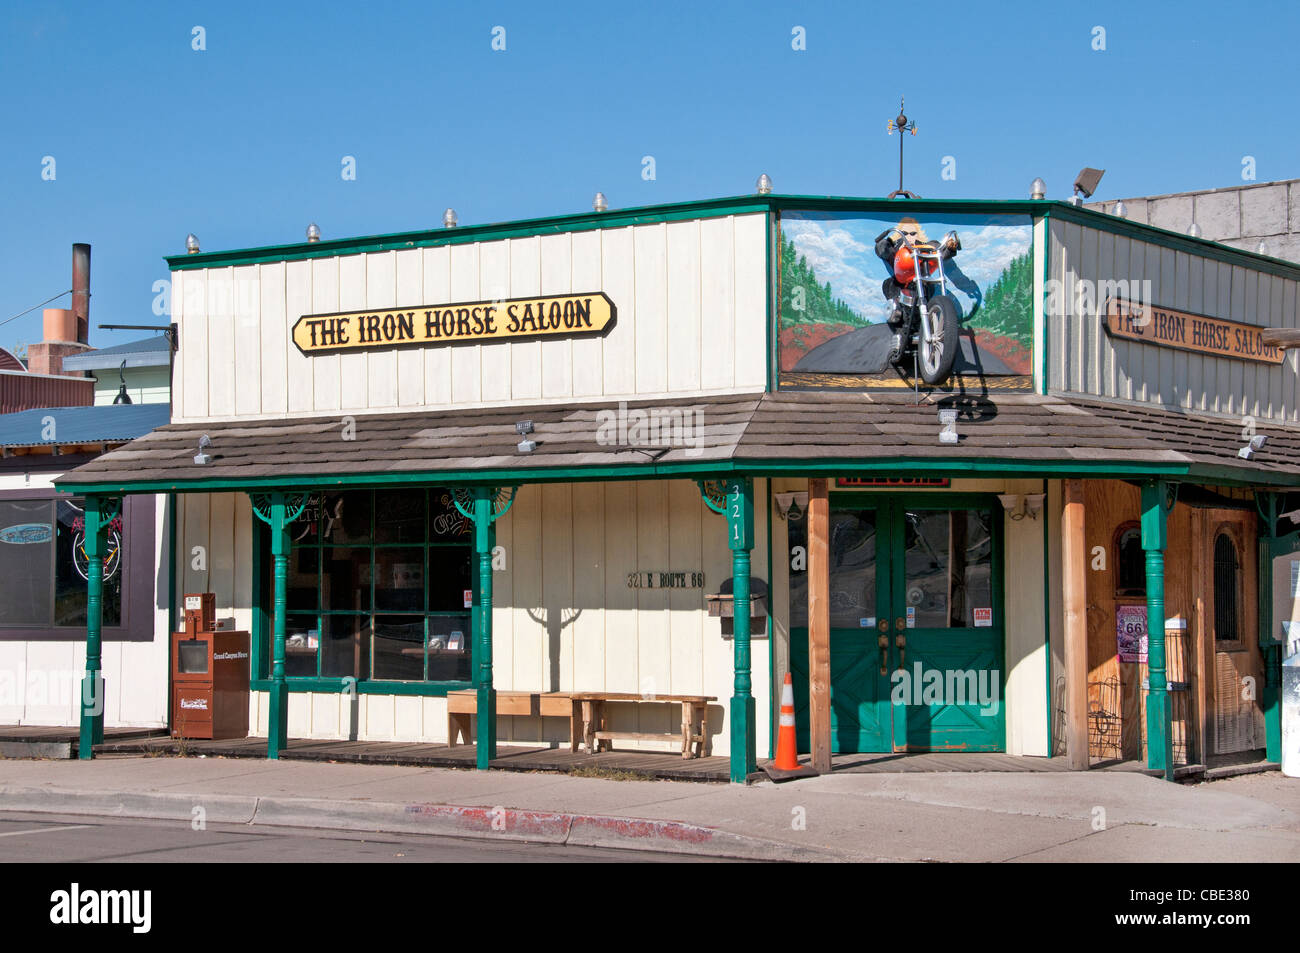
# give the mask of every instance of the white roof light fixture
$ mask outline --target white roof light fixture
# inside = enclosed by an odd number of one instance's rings
[[[602,191],[596,191],[593,202],[593,210],[597,212],[604,212],[608,210],[608,206],[606,197]]]
[[[770,194],[773,190],[773,184],[771,179],[765,172],[757,178],[756,187],[758,194]]]
[[[959,442],[959,435],[956,430],[957,410],[953,409],[939,409],[938,414],[939,421],[942,427],[939,436],[940,443],[954,445]]]
[[[1199,238],[1203,235],[1200,227],[1196,222],[1192,222],[1188,228],[1187,233],[1190,237]]]
[[[317,224],[313,222],[309,224],[306,230],[306,237],[309,242],[319,242],[321,238],[321,233]]]
[[[454,209],[448,207],[443,214],[443,226],[449,228],[457,226],[458,222],[457,215]]]
[[[206,465],[211,462],[212,456],[204,451],[211,446],[211,440],[207,434],[203,434],[200,438],[198,444],[198,452],[193,459],[196,465]]]
[[[1031,184],[1031,189],[1030,198],[1034,200],[1043,200],[1046,196],[1046,182],[1040,177],[1036,177]]]
[[[199,240],[195,234],[191,233],[187,235],[185,243],[187,254],[195,254],[200,252],[200,247]]]
[[[1123,201],[1118,201],[1113,208],[1113,214],[1120,218],[1127,218],[1128,211],[1127,207]]]

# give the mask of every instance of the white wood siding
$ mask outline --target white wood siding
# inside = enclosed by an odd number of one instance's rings
[[[175,272],[174,315],[181,327],[181,352],[177,363],[174,418],[180,421],[434,408],[759,390],[766,380],[766,257],[764,215],[743,215],[266,264]],[[291,326],[304,314],[587,292],[605,291],[618,309],[615,327],[603,337],[533,340],[303,356],[290,341]]]

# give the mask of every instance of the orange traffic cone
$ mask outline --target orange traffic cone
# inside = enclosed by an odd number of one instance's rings
[[[792,680],[791,674],[787,672],[784,679],[781,700],[777,749],[774,767],[782,771],[798,771],[797,747]]]

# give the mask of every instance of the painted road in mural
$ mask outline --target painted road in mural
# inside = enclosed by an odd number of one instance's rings
[[[1027,377],[1032,374],[1032,227],[1028,215],[901,215],[783,212],[782,219],[780,366],[784,383],[897,387],[905,378],[887,362],[891,333],[885,322],[891,306],[882,286],[891,273],[873,249],[876,237],[888,228],[904,227],[921,240],[936,240],[949,230],[958,232],[963,250],[945,266],[950,292],[959,309],[961,347],[954,368],[955,379]]]

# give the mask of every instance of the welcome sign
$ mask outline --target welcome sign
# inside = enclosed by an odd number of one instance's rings
[[[1116,297],[1107,299],[1104,315],[1106,332],[1113,337],[1170,347],[1226,358],[1281,365],[1286,356],[1277,346],[1264,344],[1262,338],[1265,328],[1233,321],[1156,307]]]
[[[320,353],[416,346],[433,346],[550,337],[568,337],[603,334],[615,321],[617,309],[605,293],[592,293],[527,297],[336,313],[303,315],[293,326],[292,339],[303,355]]]

